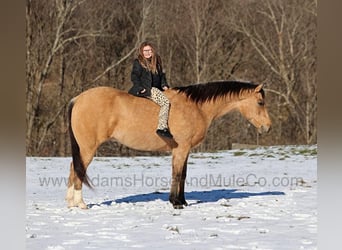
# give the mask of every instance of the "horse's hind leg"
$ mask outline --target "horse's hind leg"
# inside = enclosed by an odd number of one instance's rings
[[[86,204],[83,199],[82,190],[82,183],[76,175],[75,174],[74,181],[75,184],[74,189],[74,197],[73,202],[75,207],[76,206],[83,209],[87,209],[88,208]]]
[[[88,207],[87,206],[83,200],[82,189],[82,182],[80,178],[79,178],[76,173],[74,176],[74,203],[80,208],[85,209]],[[95,153],[95,149],[89,149],[85,150],[81,150],[81,154],[83,161],[85,171],[86,171],[89,165],[92,160]]]
[[[74,169],[72,161],[70,164],[70,172],[68,182],[68,186],[66,198],[68,205],[68,207],[73,207],[75,206],[74,201]]]
[[[87,207],[87,206],[83,199],[82,190],[82,182],[75,172],[73,164],[71,161],[69,179],[68,184],[68,188],[66,198],[68,205],[68,207],[78,207],[84,209],[88,208]],[[84,166],[85,170],[85,172],[93,158],[95,150],[81,150],[81,156]]]

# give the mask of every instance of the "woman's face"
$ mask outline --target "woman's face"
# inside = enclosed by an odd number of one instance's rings
[[[148,45],[146,46],[144,46],[143,49],[143,54],[146,59],[147,59],[151,58],[153,53],[152,51],[152,47]]]

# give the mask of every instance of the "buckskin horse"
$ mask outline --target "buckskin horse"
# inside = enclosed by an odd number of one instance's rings
[[[164,92],[170,101],[171,105],[169,116],[169,127],[174,139],[162,138],[155,133],[158,120],[159,106],[146,98],[132,96],[126,92],[110,87],[96,87],[85,91],[72,99],[69,104],[69,132],[71,141],[72,157],[66,199],[69,207],[87,208],[82,196],[82,183],[91,187],[90,180],[86,173],[87,168],[92,160],[97,148],[108,139],[113,139],[133,149],[148,151],[172,151],[172,179],[169,200],[175,208],[183,208],[187,203],[185,199],[184,190],[187,168],[187,162],[190,150],[201,143],[204,139],[208,129],[213,120],[222,116],[233,110],[237,110],[251,123],[256,127],[259,133],[268,132],[270,128],[271,123],[265,103],[265,95],[262,84],[257,85],[252,83],[233,81],[220,81],[191,85],[183,87],[175,87]]]

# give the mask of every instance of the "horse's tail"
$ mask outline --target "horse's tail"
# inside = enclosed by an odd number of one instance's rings
[[[74,134],[71,124],[71,119],[73,107],[75,102],[75,98],[70,101],[68,108],[69,129],[69,132],[71,144],[72,158],[74,170],[79,179],[90,188],[92,188],[88,175],[86,174],[86,170],[83,163],[80,152],[80,149]]]

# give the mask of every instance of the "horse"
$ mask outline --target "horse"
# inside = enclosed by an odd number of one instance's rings
[[[187,168],[187,162],[190,150],[200,144],[204,139],[212,121],[234,110],[239,111],[249,122],[255,126],[260,134],[268,132],[271,126],[271,122],[266,106],[263,84],[235,81],[218,81],[171,88],[164,92],[170,101],[169,122],[169,128],[173,135],[172,139],[160,137],[155,132],[158,121],[159,106],[146,98],[136,97],[124,91],[109,87],[102,86],[89,89],[83,92],[71,100],[68,107],[69,131],[72,155],[66,200],[69,207],[87,208],[82,196],[82,183],[92,188],[89,178],[85,172],[91,162],[98,147],[104,142],[110,139],[114,139],[122,144],[134,149],[148,151],[172,151],[172,178],[169,199],[175,209],[179,209],[187,205],[184,194],[184,190]]]

